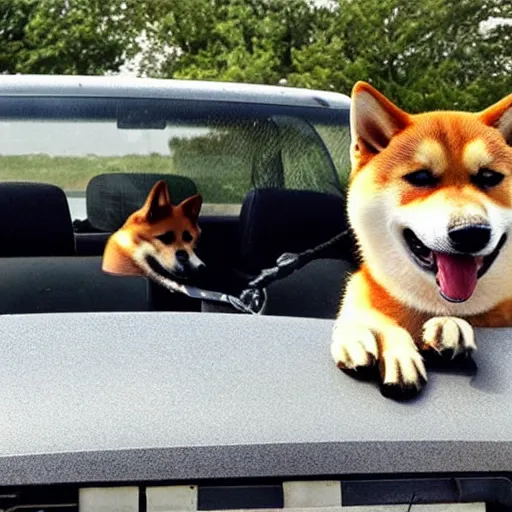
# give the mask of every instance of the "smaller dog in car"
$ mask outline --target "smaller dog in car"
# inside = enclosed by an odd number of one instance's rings
[[[512,231],[512,93],[481,112],[436,111],[412,115],[403,111],[369,84],[360,81],[353,89],[351,111],[351,172],[348,190],[348,217],[358,243],[362,261],[361,269],[349,279],[332,335],[331,353],[336,365],[345,370],[379,369],[382,394],[396,398],[414,396],[428,380],[423,355],[427,353],[455,356],[469,354],[476,349],[473,327],[497,327],[512,326],[512,245],[509,239]]]
[[[196,194],[187,198],[177,205],[173,205],[167,183],[161,179],[151,189],[143,206],[128,217],[123,226],[109,237],[103,256],[102,269],[106,273],[120,275],[145,275],[160,281],[160,277],[183,280],[206,266],[194,251],[201,232],[198,219],[202,204],[202,195]]]

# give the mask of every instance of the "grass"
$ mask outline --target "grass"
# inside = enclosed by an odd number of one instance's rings
[[[174,157],[156,154],[148,155],[131,155],[115,157],[90,156],[78,157],[51,156],[43,154],[8,156],[0,156],[0,181],[33,181],[50,183],[59,186],[68,193],[83,193],[90,179],[99,174],[112,173],[142,173],[175,174],[191,178],[202,195],[205,203],[224,205],[240,205],[251,186],[251,176],[253,165],[253,155],[239,151],[238,154],[221,155],[217,154],[199,154],[191,152],[184,152]],[[330,129],[326,127],[320,132],[332,156],[342,183],[346,182],[348,157],[348,135],[336,129]],[[310,154],[299,150],[294,155],[294,160],[287,164],[291,166],[288,171],[292,176],[296,170],[303,169],[296,174],[300,177],[302,172],[312,171],[318,179],[320,188],[325,177],[325,164],[319,162],[314,153]]]
[[[50,183],[59,186],[67,192],[82,192],[91,178],[99,174],[120,172],[127,173],[136,173],[145,172],[149,173],[180,174],[191,178],[204,198],[205,202],[216,203],[240,203],[249,187],[250,181],[248,176],[244,176],[231,166],[231,172],[220,162],[210,162],[195,166],[189,165],[182,165],[177,171],[171,158],[167,156],[155,155],[144,156],[132,155],[117,157],[100,157],[96,156],[78,157],[54,157],[41,154],[22,156],[0,156],[0,181],[34,181]]]
[[[173,173],[172,163],[169,158],[157,155],[147,156],[100,157],[93,156],[83,157],[54,157],[46,155],[29,155],[25,156],[0,156],[0,181],[38,181],[52,183],[66,190],[74,190],[78,191],[85,190],[88,181],[96,175],[104,173],[121,172],[138,172]]]

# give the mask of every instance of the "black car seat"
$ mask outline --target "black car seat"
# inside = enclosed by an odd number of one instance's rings
[[[64,312],[111,311],[136,311],[149,309],[150,299],[147,280],[142,277],[117,277],[104,274],[101,269],[101,257],[80,257],[75,255],[75,243],[68,203],[64,192],[56,186],[39,183],[0,183],[0,275],[0,314],[14,314]]]
[[[314,247],[332,238],[347,228],[344,199],[338,195],[311,191],[270,188],[252,190],[247,195],[243,203],[240,218],[240,256],[237,270],[242,280],[248,280],[257,275],[262,269],[274,266],[277,258],[285,252],[301,252]],[[270,285],[267,291],[268,296],[266,314],[285,316],[298,316],[322,318],[334,318],[338,309],[340,298],[347,276],[358,267],[354,251],[353,237],[348,236],[321,253],[307,265],[291,275]],[[203,309],[209,311],[223,309],[209,302]]]

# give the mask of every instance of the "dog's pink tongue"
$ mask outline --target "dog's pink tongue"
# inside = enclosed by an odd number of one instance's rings
[[[435,254],[438,268],[437,277],[438,283],[442,293],[448,300],[459,301],[464,301],[470,298],[474,291],[476,286],[478,277],[477,275],[478,271],[477,261],[476,257],[452,255],[437,253]]]

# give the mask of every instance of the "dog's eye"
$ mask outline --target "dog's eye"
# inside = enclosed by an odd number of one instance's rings
[[[173,243],[175,239],[175,235],[173,231],[170,231],[156,237],[158,239],[163,243],[167,245]]]
[[[412,185],[418,187],[433,187],[439,183],[439,177],[435,176],[430,170],[426,169],[420,169],[422,170],[415,171],[404,176],[403,175],[403,179]]]
[[[193,239],[193,238],[190,232],[186,230],[185,230],[182,235],[182,240],[187,243],[192,241]]]
[[[488,189],[497,186],[504,179],[504,175],[500,173],[487,168],[481,168],[477,174],[471,176],[471,182],[479,188],[484,189]]]

